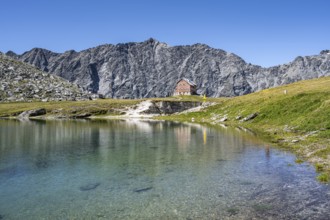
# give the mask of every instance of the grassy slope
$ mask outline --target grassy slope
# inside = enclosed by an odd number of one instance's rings
[[[324,78],[302,81],[293,84],[265,90],[255,93],[238,97],[226,99],[222,99],[218,105],[210,107],[203,112],[183,114],[176,116],[171,116],[167,118],[184,121],[190,121],[193,117],[195,122],[221,123],[220,119],[225,117],[229,118],[224,123],[253,129],[267,139],[281,147],[288,149],[294,152],[304,159],[308,160],[314,164],[318,171],[328,173],[330,172],[330,77],[324,77]],[[239,116],[245,117],[253,113],[259,114],[255,119],[244,122],[235,119]],[[287,94],[283,93],[286,89]]]

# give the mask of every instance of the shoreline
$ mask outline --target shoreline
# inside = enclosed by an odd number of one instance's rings
[[[184,119],[180,116],[188,114],[184,113],[182,114],[174,114],[165,116],[159,115],[138,114],[134,115],[104,115],[100,116],[94,115],[83,118],[78,118],[62,117],[64,116],[58,117],[53,115],[32,117],[25,119],[20,119],[17,117],[0,117],[3,120],[17,120],[21,121],[38,120],[125,120],[158,121],[170,121],[184,123],[203,125],[221,127],[229,127],[248,130],[263,141],[278,149],[288,151],[294,154],[297,158],[296,163],[308,162],[315,167],[316,171],[320,175],[325,175],[329,176],[330,172],[330,164],[329,159],[315,156],[312,152],[304,150],[309,145],[315,145],[317,149],[321,149],[316,145],[321,145],[322,141],[312,143],[308,143],[303,139],[307,135],[296,133],[288,132],[284,135],[279,135],[276,133],[270,132],[270,130],[279,130],[275,127],[267,131],[258,129],[256,125],[248,124],[243,125],[239,123],[230,121],[221,122],[216,122],[203,118],[203,120],[196,119],[192,120]],[[329,182],[329,178],[327,181],[321,179],[320,182]],[[289,141],[294,138],[300,141]],[[299,149],[294,146],[300,145]]]

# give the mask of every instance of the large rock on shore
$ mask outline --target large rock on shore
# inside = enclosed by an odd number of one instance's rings
[[[19,114],[18,118],[21,119],[26,119],[32,117],[43,115],[47,114],[46,113],[46,109],[42,108],[41,109],[37,109],[25,111],[20,114]]]

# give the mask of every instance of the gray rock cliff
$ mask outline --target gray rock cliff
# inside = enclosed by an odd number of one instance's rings
[[[203,44],[197,44],[186,46],[169,46],[154,39],[139,43],[129,43],[113,45],[103,45],[78,52],[70,50],[64,53],[55,53],[44,49],[36,48],[19,55],[9,51],[7,55],[33,65],[44,71],[60,76],[94,93],[99,93],[111,98],[129,98],[162,97],[171,95],[177,82],[180,78],[185,77],[195,82],[199,93],[214,97],[243,95],[263,89],[290,83],[297,81],[330,75],[330,55],[328,50],[322,51],[319,55],[302,57],[298,57],[290,63],[269,68],[265,68],[247,63],[237,55],[219,49],[215,49]]]

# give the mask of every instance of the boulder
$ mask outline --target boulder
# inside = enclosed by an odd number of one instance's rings
[[[224,122],[228,120],[228,118],[229,117],[225,116],[219,120],[221,121],[219,122]]]
[[[242,118],[243,117],[239,115],[234,118],[237,120],[241,120]]]
[[[91,116],[93,114],[87,113],[81,113],[83,114],[79,114],[71,116],[70,117],[70,118],[79,119],[87,118]]]
[[[251,120],[258,116],[258,113],[254,113],[247,116],[248,117],[243,118],[242,122],[243,120],[243,122]]]
[[[18,118],[22,119],[27,118],[38,116],[46,114],[46,109],[42,108],[38,109],[37,109],[25,111],[18,115]]]

